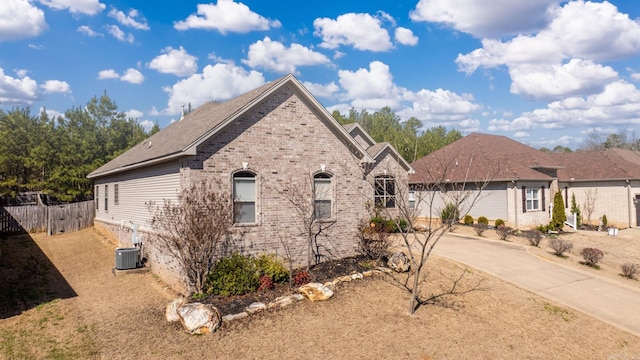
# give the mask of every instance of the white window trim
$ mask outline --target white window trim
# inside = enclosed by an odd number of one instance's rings
[[[541,209],[541,196],[540,189],[536,188],[527,188],[526,191],[526,210],[529,211],[540,211]],[[534,198],[533,194],[535,192],[536,196]],[[533,206],[536,204],[537,202],[537,206]]]

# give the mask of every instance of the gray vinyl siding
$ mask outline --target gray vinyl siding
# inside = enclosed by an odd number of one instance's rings
[[[462,215],[468,213],[476,219],[480,216],[484,216],[490,220],[494,220],[499,218],[506,221],[508,212],[507,191],[507,183],[490,183],[478,193],[477,188],[482,185],[470,184],[465,184],[465,190],[470,192],[467,197],[468,201],[463,203],[460,210]],[[435,193],[427,192],[421,192],[417,195],[419,199],[418,213],[420,217],[439,217],[441,211],[448,202],[454,202],[459,195],[456,191],[445,192],[437,191]]]
[[[149,226],[150,214],[146,204],[151,201],[162,204],[165,198],[176,202],[180,184],[180,167],[177,162],[174,162],[132,171],[123,174],[98,179],[95,186],[99,186],[100,206],[96,213],[96,220],[112,223],[119,223],[123,220],[127,222],[129,228],[131,222],[142,227]],[[109,205],[108,212],[104,210],[105,185],[108,185],[108,192]],[[114,184],[118,184],[118,205],[114,204]]]

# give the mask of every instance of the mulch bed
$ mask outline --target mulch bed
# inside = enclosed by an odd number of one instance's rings
[[[261,302],[266,304],[281,296],[290,295],[296,291],[297,286],[290,287],[289,285],[276,284],[272,290],[258,291],[238,296],[212,296],[205,300],[213,304],[219,310],[222,315],[233,314],[243,312],[252,303],[257,302]],[[370,267],[364,267],[360,264],[367,259],[361,256],[356,256],[325,262],[312,266],[308,272],[312,282],[322,283],[333,280],[338,277],[368,270],[370,270]]]

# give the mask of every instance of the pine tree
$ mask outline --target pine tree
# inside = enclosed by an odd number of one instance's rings
[[[562,229],[566,220],[566,215],[564,209],[564,203],[561,192],[557,191],[554,197],[554,204],[553,209],[552,220],[550,224],[550,227],[555,230],[562,230]]]

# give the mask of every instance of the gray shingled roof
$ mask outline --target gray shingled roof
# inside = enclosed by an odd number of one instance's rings
[[[640,179],[640,152],[623,149],[609,149],[605,150],[577,151],[576,152],[551,154],[554,159],[565,168],[558,170],[558,176],[560,180],[567,181],[583,181]]]
[[[185,155],[195,155],[195,147],[218,131],[272,92],[284,84],[290,81],[298,87],[314,103],[319,107],[324,109],[313,97],[297,80],[292,74],[285,76],[223,103],[210,102],[202,105],[179,121],[174,122],[165,128],[89,174],[88,178],[94,178],[135,168],[150,165],[154,163]],[[363,160],[369,162],[373,161],[366,152],[345,130],[343,135],[354,145],[356,149],[361,149]]]
[[[415,173],[410,177],[410,181],[415,183],[451,180],[453,182],[459,181],[514,180],[551,180],[553,177],[535,169],[558,169],[562,167],[550,155],[503,136],[473,133],[451,144],[417,160],[410,165],[415,169]]]

